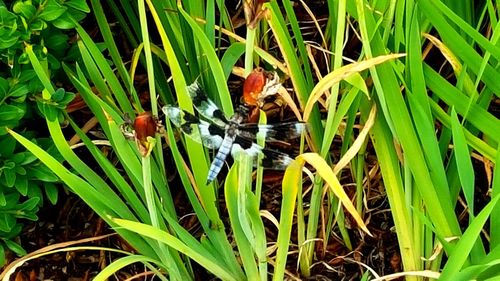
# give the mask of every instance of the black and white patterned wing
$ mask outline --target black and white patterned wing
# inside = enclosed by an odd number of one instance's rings
[[[257,166],[257,156],[262,153],[263,157],[261,164],[264,168],[276,170],[285,170],[286,168],[293,160],[290,156],[284,153],[274,150],[265,148],[253,142],[248,139],[238,136],[236,136],[233,143],[232,154],[233,158],[236,159],[237,155],[243,150],[252,157],[254,158],[254,166]]]
[[[275,150],[267,149],[253,142],[257,133],[262,132],[272,140],[277,140],[295,138],[305,131],[306,127],[305,123],[295,122],[289,122],[276,125],[239,124],[231,123],[237,127],[237,131],[225,130],[227,124],[221,119],[214,117],[208,119],[215,122],[219,121],[223,126],[216,124],[212,124],[201,119],[196,116],[177,107],[166,105],[162,110],[168,116],[169,120],[185,134],[194,140],[201,143],[208,148],[213,149],[219,149],[210,167],[209,173],[207,177],[207,184],[214,180],[220,171],[229,151],[234,158],[243,150],[254,158],[254,165],[257,166],[257,156],[262,153],[263,157],[261,164],[264,168],[278,170],[284,170],[294,160],[286,154]],[[210,107],[216,105],[208,99],[198,104],[205,112],[211,111]]]
[[[222,110],[218,108],[216,104],[210,99],[208,97],[205,92],[197,81],[188,86],[187,89],[189,94],[192,99],[194,106],[199,113],[201,115],[208,120],[210,120],[214,123],[222,127],[224,127],[228,122],[228,121]]]
[[[196,116],[177,107],[167,105],[162,108],[163,112],[168,116],[169,120],[185,134],[197,142],[202,143],[206,147],[212,149],[218,149],[222,144],[225,135],[224,129],[200,119]]]
[[[239,135],[248,139],[255,140],[258,133],[261,133],[267,142],[287,141],[288,140],[297,138],[307,131],[307,123],[303,122],[286,122],[279,124],[251,124],[249,123],[239,124],[238,128],[239,130]]]

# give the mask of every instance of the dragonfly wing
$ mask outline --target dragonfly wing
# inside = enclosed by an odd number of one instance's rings
[[[236,136],[234,141],[232,154],[234,159],[237,154],[243,150],[251,156],[254,157],[254,165],[257,166],[257,155],[262,154],[263,156],[261,164],[265,168],[276,170],[285,170],[286,168],[293,160],[290,156],[284,153],[275,150],[263,148],[263,147],[253,142],[248,139],[238,136]]]
[[[240,124],[238,128],[240,136],[250,139],[255,139],[258,133],[262,134],[266,141],[285,141],[291,139],[295,139],[299,137],[307,131],[307,123],[303,122],[287,122],[279,124],[249,124],[251,123]]]
[[[218,149],[222,144],[224,137],[224,129],[200,119],[194,115],[177,107],[166,105],[163,109],[164,113],[168,116],[169,120],[177,127],[180,128],[183,133],[195,141],[201,143],[208,148],[213,149]]]
[[[211,99],[209,99],[207,95],[200,85],[196,80],[195,82],[188,86],[187,89],[190,96],[192,98],[193,104],[197,111],[205,118],[222,127],[228,123],[227,119],[223,113]]]

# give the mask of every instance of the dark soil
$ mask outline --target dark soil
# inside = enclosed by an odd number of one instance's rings
[[[61,245],[61,247],[95,246],[116,249],[131,250],[104,222],[83,202],[73,194],[69,194],[59,200],[58,204],[54,206],[46,206],[39,211],[39,221],[27,224],[19,240],[28,253],[38,250],[48,246],[66,242],[75,242],[87,238],[104,237],[98,240],[70,245]],[[15,281],[26,280],[70,280],[77,281],[90,280],[107,265],[119,256],[108,251],[92,250],[80,250],[78,251],[64,251],[47,255],[30,260],[24,263],[10,279]],[[130,267],[125,270],[116,274],[116,280],[124,280],[145,271],[143,268]],[[11,257],[12,262],[15,257]],[[107,236],[103,234],[112,234]]]

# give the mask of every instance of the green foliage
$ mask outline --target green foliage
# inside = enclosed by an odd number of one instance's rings
[[[54,147],[50,139],[40,138],[39,133],[43,132],[37,120],[42,116],[60,121],[64,121],[63,110],[75,95],[60,89],[51,96],[47,94],[31,65],[25,46],[32,45],[33,52],[47,67],[48,73],[57,81],[61,63],[70,51],[69,39],[66,29],[74,28],[77,21],[83,19],[90,10],[84,0],[60,1],[56,0],[36,1],[0,2],[0,238],[2,242],[0,246],[0,265],[4,262],[4,247],[8,248],[17,254],[24,254],[24,251],[14,240],[22,228],[22,219],[37,220],[36,213],[47,198],[54,205],[57,201],[59,180],[52,171],[6,133],[8,128],[23,131],[23,135],[47,150],[58,159],[60,159],[58,151],[53,151]]]
[[[61,123],[64,119],[64,110],[70,101],[74,98],[75,94],[70,92],[66,92],[63,88],[59,88],[51,95],[45,88],[42,92],[42,99],[37,99],[36,103],[39,110],[43,116],[51,120],[59,120]]]
[[[24,250],[13,240],[20,233],[23,223],[17,219],[26,219],[34,221],[38,219],[36,215],[40,206],[42,205],[44,196],[53,204],[57,202],[58,192],[55,183],[59,181],[52,171],[44,165],[30,152],[25,150],[17,144],[15,140],[9,136],[0,136],[0,236],[2,240],[1,247],[6,246],[19,255],[24,254]],[[53,146],[48,139],[37,139],[38,144],[44,147],[54,155],[58,155],[57,151],[53,151]],[[0,255],[0,261],[4,263],[4,256]]]
[[[496,62],[500,59],[496,36],[488,39],[474,27],[496,25],[496,10],[490,0],[478,13],[471,13],[458,6],[446,6],[442,2],[425,0],[413,1],[326,1],[329,9],[327,31],[318,25],[323,41],[325,65],[320,69],[314,60],[291,1],[270,1],[263,30],[247,30],[246,46],[236,36],[227,40],[229,47],[216,45],[215,15],[220,14],[222,26],[231,31],[223,1],[177,1],[111,1],[107,2],[136,51],[130,72],[122,59],[99,0],[92,0],[93,9],[114,68],[85,30],[77,25],[82,64],[64,68],[70,79],[94,114],[113,149],[121,170],[70,120],[71,124],[109,180],[85,164],[69,147],[59,124],[60,111],[72,95],[53,87],[48,66],[38,45],[28,46],[23,50],[43,84],[43,91],[37,101],[58,150],[71,168],[64,167],[49,153],[14,131],[8,132],[31,151],[137,250],[138,254],[120,259],[102,271],[96,280],[103,280],[120,268],[133,262],[142,262],[149,268],[162,269],[172,280],[193,279],[191,259],[222,280],[267,280],[272,270],[274,280],[284,280],[291,250],[298,253],[298,266],[301,276],[310,277],[318,258],[318,241],[322,240],[325,253],[331,236],[339,237],[348,250],[357,249],[354,230],[347,227],[345,211],[351,198],[339,195],[347,185],[356,185],[357,210],[370,228],[379,229],[370,222],[375,212],[366,208],[369,194],[365,189],[373,179],[382,180],[380,194],[387,197],[400,250],[402,269],[411,273],[407,280],[422,280],[424,276],[437,277],[441,271],[444,280],[492,277],[498,268],[500,222],[498,218],[500,181],[499,120],[487,110],[498,91]],[[289,78],[289,93],[295,95],[304,120],[311,124],[309,147],[326,167],[304,175],[300,166],[292,164],[283,180],[280,218],[261,210],[259,179],[253,187],[250,160],[238,162],[229,173],[222,193],[215,184],[205,185],[209,159],[206,149],[188,138],[179,143],[169,123],[165,124],[175,167],[165,167],[161,140],[158,136],[151,158],[139,156],[134,142],[126,140],[120,130],[125,112],[132,115],[143,110],[130,75],[140,62],[147,70],[152,114],[157,115],[157,96],[165,103],[176,103],[185,110],[194,110],[185,86],[197,78],[228,115],[234,110],[225,80],[243,55],[247,72],[260,59],[281,69]],[[174,188],[184,191],[203,233],[191,234],[180,224],[165,171],[177,168],[180,185]],[[477,157],[496,163],[490,202],[484,206],[475,203],[475,173],[470,154],[473,149]],[[428,61],[424,52],[432,42],[451,64],[455,75],[437,72],[434,61]],[[263,215],[275,224],[278,232],[277,241],[269,241],[263,226]],[[277,58],[257,46],[261,32],[265,42],[276,41]],[[469,214],[469,222],[464,222],[455,214],[461,193]],[[347,41],[359,42],[360,51],[345,49]],[[378,162],[373,170],[365,159],[367,153]],[[491,21],[482,16],[476,23],[472,14],[489,14]],[[153,43],[149,36],[154,31],[162,41]],[[308,196],[302,196],[304,181],[310,186]],[[442,40],[431,41],[427,35],[431,31]],[[389,54],[396,54],[390,62],[379,61]],[[342,148],[332,151],[339,137],[342,141]],[[55,7],[46,20],[60,13]],[[226,205],[220,206],[220,195],[225,195]],[[321,120],[319,109],[327,113],[326,120]],[[345,66],[345,56],[356,62]],[[297,239],[297,246],[290,243],[293,233]],[[487,232],[491,240],[477,238]],[[7,114],[15,121],[16,109]],[[217,51],[227,49],[221,60]],[[95,95],[90,87],[95,87],[101,95]],[[221,214],[226,207],[229,219]],[[326,197],[324,177],[329,188]],[[489,219],[490,230],[483,229]],[[356,38],[344,38],[352,32]]]

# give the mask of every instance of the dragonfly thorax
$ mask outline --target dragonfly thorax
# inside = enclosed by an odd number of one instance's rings
[[[239,128],[238,130],[239,123],[234,122],[230,121],[225,127],[226,134],[230,136],[234,139],[234,138],[239,132]]]

